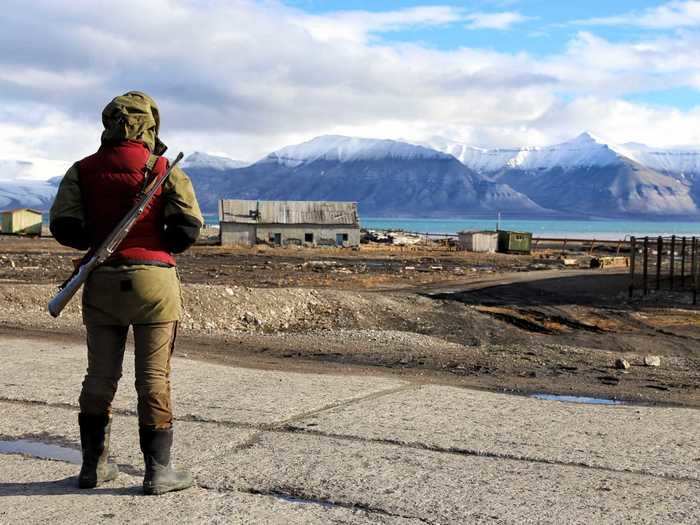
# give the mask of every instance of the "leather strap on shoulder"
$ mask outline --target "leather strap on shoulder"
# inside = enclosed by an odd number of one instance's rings
[[[148,158],[146,164],[146,168],[148,173],[152,172],[159,158],[160,157],[151,153]]]
[[[147,192],[150,187],[157,181],[158,177],[156,176],[151,176],[157,162],[160,157],[151,153],[148,158],[146,162],[145,167],[144,178],[141,190],[139,194],[140,196]]]

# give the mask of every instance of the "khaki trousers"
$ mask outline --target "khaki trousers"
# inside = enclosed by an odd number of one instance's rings
[[[140,426],[155,429],[171,428],[172,424],[171,390],[170,386],[171,358],[174,348],[177,329],[177,321],[169,322],[133,325],[135,349],[135,383],[138,399],[138,417]],[[82,386],[79,402],[82,413],[96,415],[109,413],[122,373],[122,365],[129,326],[87,324],[88,367]]]

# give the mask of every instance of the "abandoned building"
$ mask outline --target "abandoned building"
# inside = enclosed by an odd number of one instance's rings
[[[462,231],[458,233],[458,245],[460,249],[473,252],[495,253],[498,248],[498,232],[494,231]]]
[[[26,208],[18,208],[1,212],[1,218],[0,231],[5,234],[27,235],[38,236],[42,234],[42,212],[37,210]]]
[[[220,200],[219,205],[220,240],[222,245],[253,245],[257,243],[268,243],[281,246],[296,245],[358,247],[360,241],[360,229],[356,202],[304,201]]]

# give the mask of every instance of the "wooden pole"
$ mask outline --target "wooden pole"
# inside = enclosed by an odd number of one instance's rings
[[[670,251],[670,261],[669,278],[670,284],[669,282],[670,289],[674,289],[674,278],[675,256],[675,246],[676,236],[672,234],[671,238]]]
[[[696,237],[692,237],[690,240],[690,252],[691,250],[690,270],[691,288],[693,287],[696,273],[697,271],[696,266],[697,262],[696,243]]]
[[[693,305],[698,305],[698,284],[700,284],[700,268],[697,267],[700,266],[698,259],[700,254],[698,254],[698,241],[697,237],[693,237],[693,263],[692,261],[693,269]]]
[[[648,294],[648,244],[649,238],[645,236],[643,244],[643,294],[646,295]]]
[[[663,239],[660,235],[657,239],[657,253],[656,276],[656,290],[660,290],[661,286],[661,271],[662,259],[663,243]]]
[[[686,256],[686,252],[687,246],[686,237],[683,235],[681,245],[681,263],[680,276],[681,288],[685,287],[685,276]]]
[[[632,298],[634,291],[635,268],[636,248],[636,238],[632,236],[630,240],[631,244],[630,265],[630,274],[629,293],[629,297]]]

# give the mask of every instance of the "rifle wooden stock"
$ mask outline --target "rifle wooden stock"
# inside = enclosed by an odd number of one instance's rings
[[[152,198],[168,177],[174,168],[184,156],[182,152],[180,152],[163,177],[155,179],[148,187],[137,202],[96,250],[82,263],[65,283],[59,288],[59,292],[51,299],[48,305],[48,311],[54,318],[59,316],[64,308],[85,282],[93,270],[109,258],[117,249],[145,209]]]
[[[91,271],[98,265],[96,257],[94,256],[85,263],[80,266],[78,270],[64,285],[59,291],[50,301],[48,305],[49,313],[54,317],[58,317],[61,312],[87,279]]]

